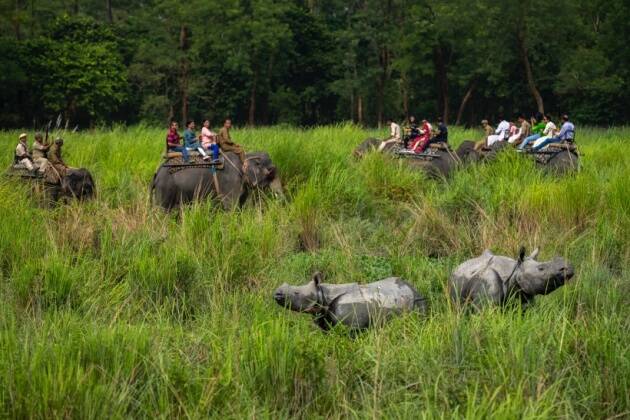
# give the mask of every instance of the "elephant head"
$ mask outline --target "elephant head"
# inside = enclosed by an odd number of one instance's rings
[[[78,198],[80,200],[88,199],[92,198],[95,192],[95,183],[89,171],[82,168],[80,169],[70,169],[61,181],[61,187],[62,191],[66,196]]]
[[[255,153],[248,153],[246,157],[246,161],[243,167],[246,184],[253,189],[264,189],[269,188],[277,195],[284,196],[282,185],[281,181],[277,173],[277,169],[271,160],[270,156],[264,152],[259,152]]]

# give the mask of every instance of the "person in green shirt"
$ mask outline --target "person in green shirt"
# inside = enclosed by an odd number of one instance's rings
[[[521,151],[526,147],[528,143],[539,139],[543,134],[546,124],[541,113],[537,113],[536,115],[531,117],[531,130],[532,134],[524,139],[520,145],[518,146],[518,150]]]

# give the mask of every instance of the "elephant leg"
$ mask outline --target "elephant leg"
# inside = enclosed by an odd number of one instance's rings
[[[221,203],[224,209],[228,211],[234,209],[241,204],[242,188],[237,189],[225,191],[220,198]]]

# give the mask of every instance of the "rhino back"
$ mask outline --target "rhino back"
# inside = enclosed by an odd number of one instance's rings
[[[347,289],[345,293],[339,296],[335,303],[334,312],[336,320],[352,328],[366,328],[375,323],[382,322],[395,315],[416,309],[426,309],[424,300],[417,291],[402,279],[393,277],[376,282]]]

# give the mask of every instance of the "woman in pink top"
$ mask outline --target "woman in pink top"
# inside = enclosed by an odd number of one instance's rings
[[[210,130],[210,122],[207,118],[203,122],[203,126],[201,132],[201,143],[203,148],[207,150],[211,150],[213,155],[213,160],[218,160],[219,156],[219,147],[216,141],[216,134]]]

